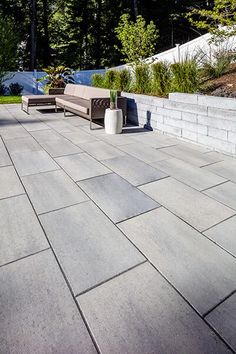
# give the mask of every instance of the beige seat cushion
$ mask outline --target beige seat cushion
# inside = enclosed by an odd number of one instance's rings
[[[61,95],[57,95],[28,95],[26,96],[22,96],[22,101],[27,103],[29,104],[38,103],[55,103],[55,98],[59,96]],[[62,94],[61,96],[63,96]]]
[[[69,96],[65,95],[64,97],[57,97],[56,100],[57,105],[62,106],[63,106],[68,102],[76,103],[84,107],[90,108],[90,102],[91,101],[87,100],[77,97],[73,96]]]
[[[69,110],[72,109],[76,111],[81,112],[85,114],[88,114],[89,110],[89,108],[88,107],[84,107],[76,103],[68,102],[66,102],[65,107],[65,108]]]
[[[75,92],[76,86],[78,85],[72,84],[67,84],[65,88],[64,93],[66,95],[71,95],[73,96]]]

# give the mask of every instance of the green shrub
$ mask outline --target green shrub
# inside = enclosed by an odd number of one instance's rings
[[[15,96],[20,96],[23,90],[23,86],[18,83],[11,83],[9,86],[9,91],[10,95]]]
[[[152,65],[152,92],[154,95],[163,96],[167,96],[170,91],[171,85],[171,73],[170,66],[168,63],[164,62],[158,62]]]
[[[121,70],[117,70],[115,75],[115,79],[113,88],[120,91],[129,92],[131,85],[131,74],[129,70],[127,69],[123,69]]]
[[[108,70],[105,75],[104,82],[104,88],[111,89],[115,88],[114,87],[114,84],[117,71],[115,70]]]
[[[211,57],[206,57],[203,59],[202,64],[201,73],[204,79],[213,79],[221,77],[223,75],[229,71],[231,63],[234,61],[234,54],[231,52],[220,51],[216,53]]]
[[[137,65],[134,70],[135,70],[135,74],[134,85],[133,89],[135,93],[143,94],[147,94],[151,92],[151,83],[150,66],[146,65],[148,64],[143,64],[141,65]]]
[[[103,88],[104,86],[104,75],[102,74],[93,74],[92,79],[92,86],[100,88]]]
[[[199,90],[200,86],[200,77],[199,72],[198,65],[195,59],[186,59],[181,62],[172,64],[171,66],[171,70],[173,75],[171,86],[171,91],[181,92],[186,93],[193,93]]]

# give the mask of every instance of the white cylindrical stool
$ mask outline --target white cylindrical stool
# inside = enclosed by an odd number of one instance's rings
[[[122,132],[123,122],[123,113],[121,109],[116,109],[112,110],[110,109],[106,109],[105,116],[105,132],[108,134],[119,134]]]

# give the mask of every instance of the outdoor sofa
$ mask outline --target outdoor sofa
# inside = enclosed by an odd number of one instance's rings
[[[97,120],[104,119],[105,111],[110,105],[110,90],[106,89],[92,87],[83,85],[67,84],[65,89],[50,89],[48,95],[38,95],[22,96],[22,109],[28,113],[29,113],[29,106],[54,105],[56,113],[58,106],[64,110],[64,114],[66,117],[66,112],[70,112],[90,120],[90,129],[92,129],[92,121]],[[118,108],[122,109],[125,123],[126,123],[127,113],[127,98],[121,96],[120,92],[117,90],[117,104]]]

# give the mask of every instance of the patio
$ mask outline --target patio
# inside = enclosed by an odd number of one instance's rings
[[[75,116],[63,117],[62,113],[31,109],[30,117],[21,111],[19,105],[1,105],[0,110],[0,305],[0,353],[12,353],[99,353],[108,354],[225,353],[236,351],[236,159],[180,140],[136,127],[127,127],[122,135],[107,136],[102,129],[89,131],[89,121]]]

